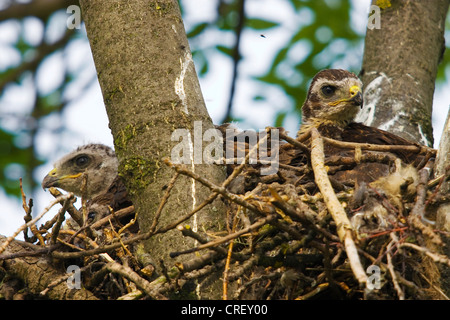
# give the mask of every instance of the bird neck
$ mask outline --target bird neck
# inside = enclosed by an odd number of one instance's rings
[[[331,120],[314,118],[310,118],[308,121],[302,124],[298,132],[297,136],[301,135],[305,133],[314,127],[317,128],[320,133],[324,136],[335,139],[340,139],[342,133],[344,129],[352,120]]]

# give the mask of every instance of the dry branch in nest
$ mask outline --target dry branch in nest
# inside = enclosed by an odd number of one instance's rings
[[[301,155],[296,163],[280,161],[278,173],[263,177],[258,172],[268,161],[261,161],[255,165],[248,165],[250,155],[258,150],[259,143],[247,152],[243,164],[233,166],[228,178],[219,186],[184,166],[165,161],[175,172],[165,191],[150,230],[135,232],[133,226],[135,220],[133,207],[124,208],[90,224],[83,225],[82,215],[73,205],[73,194],[62,195],[52,189],[55,199],[36,219],[31,219],[31,203],[23,196],[26,223],[10,237],[0,239],[0,263],[3,279],[1,292],[20,292],[6,276],[19,278],[28,284],[28,295],[57,299],[152,299],[195,298],[196,286],[211,274],[218,273],[222,281],[222,299],[421,299],[430,298],[447,299],[449,294],[440,288],[438,266],[450,267],[450,259],[439,251],[443,242],[449,235],[433,229],[433,208],[449,197],[438,191],[445,177],[429,181],[432,157],[424,156],[428,163],[419,165],[419,170],[403,164],[394,156],[396,151],[424,152],[416,146],[384,146],[341,142],[322,137],[315,129],[293,140],[281,131],[280,138],[286,141],[279,151],[293,150]],[[161,225],[159,218],[179,174],[193,178],[211,191],[208,198],[189,213],[166,225]],[[152,257],[151,263],[145,262],[139,248],[140,241],[171,230],[178,230],[181,236],[195,239],[197,245],[191,249],[171,253],[172,258],[197,251],[195,257],[175,264],[171,261],[158,261],[157,257]],[[211,204],[218,197],[228,204],[228,211],[224,219],[227,234],[214,234],[207,231],[194,232],[186,222],[203,208]],[[391,169],[391,174],[370,183],[357,183],[347,180],[346,172],[368,163],[384,164]],[[71,263],[80,267],[83,290],[70,291],[65,284],[70,276],[64,271]],[[36,222],[58,203],[62,205],[55,217],[38,228]],[[354,151],[342,157],[326,154],[325,149],[329,147]],[[62,224],[65,211],[82,227],[70,229],[70,223]],[[33,265],[45,266],[30,275],[18,270]],[[31,238],[25,231],[25,243],[13,239],[16,235],[29,229],[33,232]],[[53,277],[43,277],[44,272]]]

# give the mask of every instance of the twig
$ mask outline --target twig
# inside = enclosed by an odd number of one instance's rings
[[[245,201],[242,197],[232,193],[228,191],[225,187],[216,185],[206,179],[191,171],[185,168],[185,166],[174,164],[167,159],[164,159],[165,163],[174,168],[178,172],[182,174],[186,175],[198,181],[210,189],[215,193],[223,195],[226,198],[255,212],[259,212],[259,209],[255,206]]]
[[[80,188],[82,196],[81,197],[81,207],[83,222],[80,226],[83,227],[87,224],[88,217],[87,206],[87,195],[86,197],[87,191],[88,176],[87,172],[84,172],[81,177],[82,181],[81,184],[81,188]],[[90,232],[89,227],[86,231]]]
[[[192,229],[189,225],[181,226],[183,225],[178,225],[177,228],[183,235],[184,236],[190,237],[202,244],[206,243],[209,241],[207,239],[196,232],[192,230]],[[224,250],[222,251],[221,249],[220,253],[226,254],[226,250],[222,248],[220,248]]]
[[[168,299],[157,291],[158,286],[155,286],[154,282],[158,281],[156,280],[151,283],[140,276],[130,268],[122,265],[114,261],[113,261],[106,264],[99,272],[95,277],[101,277],[108,272],[112,272],[118,274],[135,283],[137,287],[150,297],[159,300],[165,300]]]
[[[64,200],[70,199],[74,197],[73,193],[69,193],[67,194],[59,197],[52,201],[49,206],[48,206],[35,218],[18,228],[13,234],[14,235],[9,236],[0,248],[0,255],[6,249],[9,244],[18,234],[38,221],[55,205],[61,201],[66,201]]]
[[[387,250],[386,254],[387,258],[387,265],[389,272],[390,272],[393,284],[399,298],[399,300],[404,300],[405,296],[398,282],[394,266],[393,267],[391,251],[393,245],[397,243],[397,240],[393,233],[391,233],[391,237],[392,239],[387,246]]]
[[[52,256],[56,258],[63,259],[67,259],[80,258],[91,255],[98,254],[121,247],[123,245],[129,244],[148,239],[152,236],[157,234],[167,232],[166,228],[162,228],[153,232],[149,231],[124,240],[120,243],[118,242],[92,249],[79,252],[52,252]],[[129,213],[133,207],[131,206],[122,210],[125,210],[122,212],[124,215]],[[109,216],[102,219],[108,218]],[[121,209],[118,213],[122,211]]]
[[[179,224],[172,224],[169,226],[163,227],[154,231],[149,231],[123,240],[122,243],[114,243],[89,250],[78,252],[52,252],[52,256],[56,258],[63,259],[69,259],[80,258],[92,255],[97,254],[103,253],[120,247],[123,245],[129,244],[148,239],[152,236],[158,234],[163,233],[175,227]],[[117,212],[116,216],[120,215],[121,217],[126,215],[134,211],[134,207],[130,206]],[[91,226],[96,228],[106,223],[110,223],[109,222],[110,215],[98,221]],[[206,206],[206,200],[205,203]]]
[[[26,198],[22,185],[22,180],[20,177],[20,187],[22,196],[23,206],[24,209],[26,213],[24,217],[25,223],[29,222],[32,218],[31,211],[33,205],[33,201],[30,197],[28,205],[26,203]],[[40,245],[44,246],[45,244],[45,240],[37,228],[33,223],[29,228],[33,234],[39,241]],[[27,230],[26,228],[23,232],[24,234],[24,238],[26,241],[30,241],[30,240],[27,235]],[[34,239],[32,239],[31,242],[34,242]]]
[[[277,164],[280,168],[297,172],[301,174],[309,173],[309,169],[307,165],[306,165],[299,167],[289,165],[281,163],[277,163]],[[233,163],[243,163],[245,158],[222,158],[225,160],[229,161]],[[274,163],[270,160],[255,159],[258,164],[266,165],[270,165]],[[230,181],[235,178],[229,179]],[[245,161],[244,166],[246,163]]]
[[[182,232],[183,236],[187,236],[192,238],[199,242],[200,244],[204,244],[208,242],[208,240],[207,239],[196,232],[193,231],[191,227],[187,225],[183,226],[178,224],[177,229]],[[239,261],[243,261],[249,258],[247,256],[240,253],[232,253],[232,258]],[[214,247],[210,248],[215,251],[221,255],[221,256],[225,256],[227,255],[227,251],[225,248],[218,246]]]
[[[228,279],[228,275],[230,267],[231,258],[233,250],[234,241],[231,241],[229,245],[227,257],[226,256],[225,268],[223,274],[223,300],[228,300],[228,284],[229,280]]]
[[[449,297],[438,287],[434,284],[433,285],[432,281],[428,278],[422,273],[420,273],[421,277],[434,289],[446,300],[450,300],[450,297]]]
[[[431,168],[428,164],[427,166],[420,170],[419,173],[419,182],[416,188],[417,188],[417,193],[416,202],[411,212],[411,214],[417,215],[421,217],[422,219],[424,216],[425,206],[425,202],[428,182],[431,171]]]
[[[337,198],[329,179],[324,164],[323,140],[316,128],[311,128],[311,161],[315,177],[315,181],[321,192],[329,212],[336,224],[337,232],[339,237],[345,248],[350,264],[352,270],[356,278],[360,284],[365,284],[367,281],[367,276],[363,268],[358,255],[356,246],[352,236],[352,226],[348,218],[344,209]]]
[[[122,296],[116,299],[119,300],[136,300],[141,298],[144,294],[141,290],[135,290]]]
[[[322,234],[328,238],[333,241],[339,241],[339,238],[332,234],[326,230],[317,226],[311,221],[306,217],[305,212],[310,211],[309,207],[302,202],[297,203],[298,205],[297,209],[288,203],[283,200],[276,192],[274,189],[270,188],[269,189],[274,197],[274,201],[271,201],[274,205],[280,209],[286,214],[293,219],[299,221],[303,224],[313,229],[313,230]]]
[[[57,241],[61,244],[70,248],[77,251],[82,251],[85,250],[73,244],[61,239],[62,238],[57,238]]]
[[[220,238],[187,250],[178,252],[174,252],[170,253],[170,258],[174,258],[180,255],[185,254],[192,253],[201,250],[205,249],[225,243],[238,237],[253,230],[257,229],[264,225],[273,221],[278,217],[274,214],[273,214],[259,220],[250,226],[246,228],[240,230],[236,232]]]
[[[313,290],[303,295],[296,298],[294,299],[297,300],[307,300],[314,297],[316,295],[325,290],[329,287],[329,283],[323,283],[321,284],[320,284]]]
[[[268,139],[270,127],[265,128],[266,132],[262,139],[259,139],[255,146],[253,146],[252,150],[251,148],[240,165],[236,167],[227,179],[223,182],[222,187],[226,188],[242,171],[248,163],[251,155],[258,150],[260,144],[264,141]]]
[[[300,149],[305,152],[305,154],[309,156],[310,154],[310,149],[305,145],[298,140],[300,139],[295,139],[290,137],[283,132],[279,132],[279,137],[283,139],[289,143]]]
[[[433,193],[432,194],[425,203],[425,206],[428,206],[429,204],[434,202],[437,195],[440,193],[441,187],[446,179],[446,178],[450,178],[445,174],[442,175],[429,181],[427,186],[429,190],[435,186],[436,186]]]
[[[398,158],[395,156],[388,153],[365,152],[363,155],[362,153],[358,159],[356,159],[353,157],[331,156],[327,158],[325,164],[328,166],[335,166],[339,165],[350,166],[355,166],[359,163],[365,162],[388,163],[393,163]]]
[[[135,215],[125,226],[121,227],[117,233],[120,235],[121,234],[126,230],[135,224],[137,220],[137,212]]]
[[[27,206],[26,200],[26,196],[23,189],[22,178],[20,178],[19,181],[22,199],[22,203],[23,209],[25,210],[25,214],[24,218],[26,224],[28,222],[32,219],[31,211],[33,205],[33,201],[30,197],[29,202]],[[25,241],[28,241],[29,239],[27,233],[27,229],[25,229],[23,233],[24,233],[24,237]]]
[[[333,275],[332,268],[333,270],[331,255],[330,250],[330,246],[329,242],[326,238],[325,241],[325,249],[323,252],[324,274],[326,278],[330,284],[330,288],[337,294],[339,295],[339,292],[337,287],[337,283]]]
[[[82,217],[79,211],[72,205],[70,205],[67,209],[67,211],[71,217],[75,220],[80,227],[84,224],[83,223]],[[53,197],[57,198],[63,195],[59,190],[53,187],[52,187],[50,188],[49,189],[50,194],[51,193]],[[61,205],[63,205],[64,201],[60,201]]]
[[[111,250],[116,249],[124,245],[130,244],[139,241],[148,239],[151,235],[157,234],[157,232],[153,233],[148,233],[140,234],[136,236],[126,239],[121,242],[116,242],[109,245],[106,245],[92,249],[78,252],[65,252],[55,251],[51,253],[52,257],[60,259],[71,259],[80,258],[93,255],[98,254],[104,253]]]
[[[69,205],[72,204],[70,200],[68,198],[64,203],[62,207],[59,211],[57,215],[57,220],[55,225],[52,230],[51,241],[52,244],[55,244],[57,240],[57,237],[59,233],[60,229],[61,226],[64,221],[64,217],[65,213],[66,212]]]
[[[74,275],[71,273],[67,273],[59,277],[49,284],[48,284],[46,288],[39,293],[41,297],[42,296],[45,297],[49,291],[61,283],[65,281],[70,277]],[[80,267],[80,272],[83,272],[91,267],[92,266],[88,265],[81,268]]]
[[[365,143],[348,142],[331,139],[332,138],[322,137],[323,141],[328,144],[342,148],[349,149],[361,148],[361,150],[383,151],[386,152],[404,151],[415,152],[420,153],[426,151],[436,151],[426,147],[421,146],[409,145],[381,145]]]
[[[213,263],[215,264],[223,255],[218,253],[217,251],[207,251],[206,253],[183,262],[177,262],[176,261],[175,266],[185,274],[192,271],[198,270],[202,268],[206,265]],[[221,247],[213,247],[210,249],[215,248],[220,248],[225,249]]]
[[[439,246],[444,245],[438,234],[435,233],[429,226],[424,224],[422,221],[430,222],[425,218],[425,212],[427,191],[427,187],[430,174],[433,165],[430,161],[424,168],[419,171],[419,182],[416,188],[417,192],[416,201],[412,210],[408,218],[408,222],[413,226],[422,232],[423,235],[430,239],[434,243]]]
[[[164,233],[172,229],[176,228],[183,222],[187,220],[207,205],[211,203],[217,197],[218,193],[213,193],[199,205],[190,212],[187,214],[181,217],[175,221],[169,224],[154,231],[156,233]]]
[[[266,280],[270,280],[269,281],[280,278],[281,277],[280,272],[276,271],[266,275],[266,274],[257,277],[253,277],[252,279],[245,283],[239,286],[239,287],[236,291],[233,298],[236,300],[240,299],[240,297],[244,291],[252,285],[259,282]]]
[[[0,255],[0,261],[18,258],[27,257],[31,257],[48,254],[59,248],[60,248],[60,244],[52,245],[42,248],[44,247],[36,245],[26,242],[22,242],[19,240],[15,240],[21,243],[23,245],[32,245],[28,247],[32,249],[32,251],[27,250],[25,251],[21,251],[15,252],[8,254],[4,254]]]
[[[296,138],[297,141],[302,142],[303,142],[309,139],[311,135],[311,131],[309,128],[308,130],[301,134],[298,134]]]
[[[450,267],[450,260],[447,256],[435,253],[426,248],[410,243],[406,242],[399,244],[399,248],[404,247],[408,247],[425,254],[429,257],[434,261],[440,263],[445,264]]]
[[[234,241],[229,242],[229,246],[226,259],[225,266],[223,274],[223,300],[228,300],[228,280],[229,282],[228,276],[233,249]],[[236,211],[234,216],[233,219],[232,232],[235,232],[236,227],[238,220],[238,212]]]
[[[60,230],[60,234],[66,234],[81,238],[84,241],[94,248],[99,248],[99,246],[95,241],[88,237],[83,234],[78,234],[73,230]],[[108,262],[115,261],[106,253],[100,253],[99,255],[105,260]],[[58,240],[62,243],[71,247],[74,247],[70,244],[65,242],[58,238]],[[75,247],[76,249],[81,250],[81,248],[77,247]]]
[[[204,267],[200,269],[196,268],[189,272],[183,274],[185,279],[192,280],[206,277],[207,276],[222,269],[224,267],[224,263],[223,259],[218,261],[214,262],[214,264],[209,264]],[[214,251],[213,254],[215,254]]]
[[[130,256],[132,256],[132,254],[125,244],[124,245],[123,240],[120,235],[120,232],[117,232],[114,227],[111,221],[111,220],[109,221],[112,233],[118,240],[122,245],[122,248],[124,252]]]
[[[97,221],[91,225],[89,226],[93,229],[96,229],[106,224],[108,224],[110,219],[114,217],[117,219],[120,219],[134,212],[135,210],[134,206],[130,206],[125,208],[124,208],[117,211]]]
[[[154,219],[150,228],[150,232],[154,232],[158,223],[159,218],[162,211],[170,195],[170,193],[180,173],[176,172],[167,186],[166,191],[163,197],[160,202],[159,206],[155,214]]]
[[[158,229],[158,233],[163,233],[167,231],[177,227],[181,223],[188,219],[207,205],[213,202],[219,194],[221,194],[226,197],[226,193],[232,197],[237,197],[227,192],[226,188],[233,180],[236,177],[240,174],[245,167],[246,163],[248,163],[250,157],[258,148],[260,143],[268,138],[268,133],[263,138],[259,140],[257,144],[247,153],[243,161],[240,165],[235,168],[228,178],[224,181],[220,187],[216,186],[205,179],[202,178],[193,172],[184,168],[179,165],[176,165],[170,162],[170,160],[166,159],[164,161],[168,166],[174,167],[177,173],[181,173],[187,175],[196,180],[200,182],[209,188],[213,191],[203,202],[186,215],[171,223],[165,227]],[[266,132],[269,130],[267,127]]]

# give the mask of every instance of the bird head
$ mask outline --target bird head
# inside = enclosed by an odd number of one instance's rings
[[[362,106],[363,102],[362,87],[362,83],[356,75],[348,71],[340,69],[329,69],[321,71],[315,75],[310,85],[306,100],[302,108],[303,123],[329,123],[340,126],[352,121]]]
[[[118,161],[113,150],[105,145],[97,144],[89,144],[80,147],[56,161],[53,168],[45,177],[42,182],[42,187],[45,189],[51,187],[57,187],[69,192],[73,192],[76,196],[82,196],[90,199],[107,191],[109,187],[117,175],[118,167]]]

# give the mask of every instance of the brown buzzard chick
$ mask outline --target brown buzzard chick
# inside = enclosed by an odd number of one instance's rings
[[[313,79],[310,85],[306,100],[302,108],[302,125],[298,134],[304,133],[313,126],[318,128],[321,133],[331,138],[341,138],[340,133],[354,118],[359,111],[363,104],[362,83],[357,76],[352,73],[345,70],[337,69],[321,70]]]
[[[298,137],[313,127],[317,128],[322,136],[346,142],[368,143],[382,145],[410,145],[419,146],[418,144],[404,139],[389,132],[373,127],[366,126],[360,123],[354,122],[354,118],[361,108],[363,104],[362,83],[356,75],[348,71],[340,69],[326,69],[316,74],[310,85],[306,100],[302,108],[302,125],[298,133]],[[373,162],[358,165],[352,170],[341,171],[334,176],[338,181],[367,182],[371,182],[390,173],[390,166],[385,164]],[[416,152],[394,151],[390,153],[399,158],[406,164],[413,164],[417,166],[424,157]],[[327,144],[325,148],[325,156],[329,159],[343,157],[354,157],[354,150],[338,148]]]
[[[303,123],[298,133],[298,137],[313,127],[317,128],[322,136],[345,142],[352,142],[382,145],[393,145],[416,146],[416,151],[399,150],[386,152],[363,152],[367,155],[372,154],[374,159],[357,163],[346,168],[345,165],[341,165],[341,169],[334,173],[330,171],[329,176],[332,182],[355,186],[355,196],[350,206],[354,209],[360,207],[355,224],[358,229],[365,221],[377,220],[376,226],[387,226],[389,208],[385,208],[381,203],[383,198],[388,199],[397,207],[401,207],[400,195],[406,196],[409,192],[414,191],[417,180],[417,169],[421,168],[432,153],[426,154],[418,153],[428,149],[384,130],[354,122],[355,117],[363,103],[362,84],[356,75],[345,70],[337,69],[330,69],[318,72],[311,83],[306,100],[302,108],[302,119]],[[325,161],[332,163],[338,161],[344,157],[348,159],[355,158],[355,151],[351,149],[344,149],[328,144],[324,144]]]
[[[127,206],[132,205],[130,201],[124,185],[118,174],[118,160],[112,148],[101,144],[88,144],[80,147],[59,159],[54,165],[54,168],[45,177],[42,182],[42,188],[56,187],[75,194],[87,200],[87,206],[90,219],[97,220],[110,212],[110,208],[113,210],[118,210]]]
[[[113,150],[105,145],[99,144],[89,144],[80,147],[55,162],[54,167],[46,176],[41,183],[44,189],[51,187],[56,187],[75,194],[77,196],[84,197],[88,200],[105,193],[116,177],[118,170],[118,161]]]
[[[418,144],[407,140],[388,132],[374,127],[370,127],[353,121],[355,117],[363,105],[362,83],[356,75],[348,71],[340,69],[326,69],[317,73],[313,79],[310,85],[306,100],[302,107],[302,123],[298,135],[306,132],[312,127],[316,127],[321,134],[326,137],[348,142],[368,143],[382,145],[412,145],[419,146]],[[417,157],[417,153],[396,152],[396,156],[400,158],[407,163],[411,163],[415,161]]]

